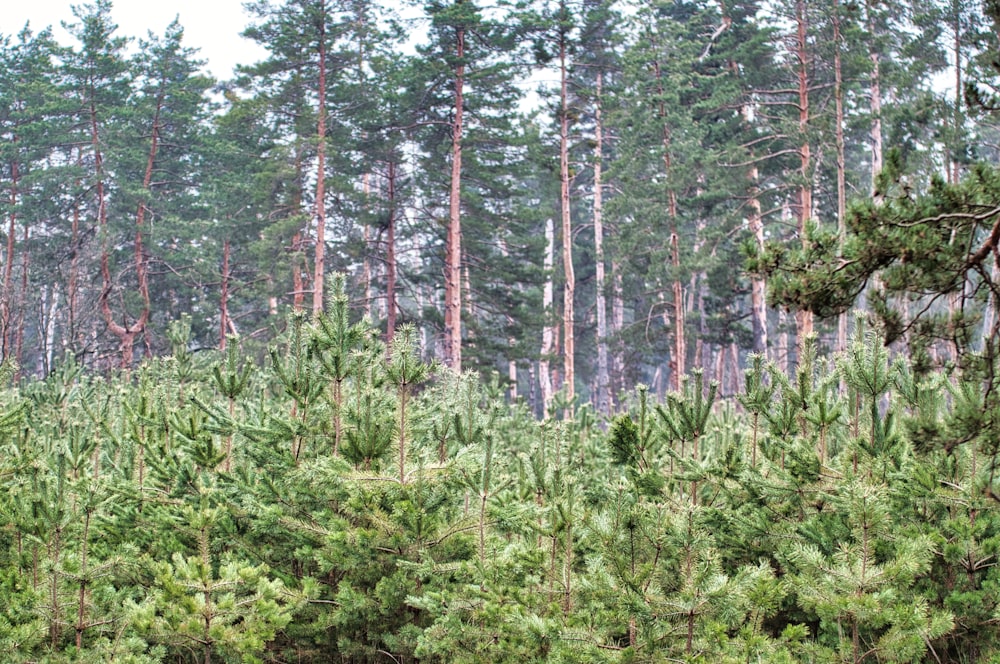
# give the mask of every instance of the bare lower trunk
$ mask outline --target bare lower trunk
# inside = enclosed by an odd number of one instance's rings
[[[556,329],[548,319],[542,329],[542,343],[540,351],[539,370],[539,383],[541,395],[543,416],[547,415],[553,394],[553,388],[550,362],[555,350],[556,340]],[[546,241],[546,252],[543,262],[546,278],[543,288],[543,298],[542,302],[543,314],[547,319],[553,315],[554,291],[553,276],[554,260],[554,221],[549,217],[546,221],[545,233]]]
[[[19,192],[19,166],[16,160],[11,163],[11,178],[9,194],[10,211],[3,273],[4,277],[2,296],[2,303],[0,303],[0,325],[2,325],[2,353],[4,359],[13,356],[13,309],[14,289],[12,280],[16,233],[17,207]],[[16,145],[17,137],[11,140]]]
[[[846,237],[846,227],[845,223],[846,209],[846,160],[845,155],[843,78],[841,60],[841,40],[839,8],[839,0],[833,0],[834,56],[835,96],[835,124],[837,175],[837,210],[838,234],[842,247]],[[836,351],[843,352],[847,346],[848,320],[848,312],[844,311],[838,317]]]
[[[220,308],[220,342],[219,347],[221,351],[226,351],[226,343],[229,325],[228,303],[229,291],[229,270],[230,244],[227,238],[223,244],[222,270],[221,279]]]
[[[812,214],[811,146],[807,134],[810,116],[809,95],[809,61],[807,49],[807,20],[805,12],[805,0],[796,0],[796,26],[797,30],[796,49],[796,56],[798,63],[798,90],[799,130],[804,139],[800,147],[800,183],[798,209],[798,233],[803,248],[807,249],[809,245],[807,226]],[[796,324],[797,344],[800,357],[807,338],[813,334],[813,313],[807,310],[796,311]]]
[[[670,226],[670,259],[674,274],[671,290],[672,294],[673,330],[671,360],[671,384],[674,390],[680,391],[683,377],[686,372],[686,349],[683,292],[683,286],[680,280],[680,254],[677,221],[677,196],[670,182],[672,171],[672,162],[671,129],[667,122],[667,111],[664,99],[665,91],[660,61],[654,61],[653,66],[660,100],[658,112],[662,123],[661,134],[664,168],[664,175],[667,181],[667,213]]]
[[[326,35],[325,31],[326,19],[325,0],[320,0],[318,13],[319,33],[318,55],[319,59],[318,85],[317,140],[317,174],[315,204],[316,236],[312,310],[314,314],[322,311],[324,306],[325,250],[325,178],[326,134]]]
[[[597,365],[595,405],[599,414],[606,415],[610,413],[611,401],[607,338],[608,334],[605,289],[606,277],[605,273],[603,213],[603,165],[602,72],[598,71],[596,81],[595,118],[594,185],[593,213],[596,281],[596,323]]]
[[[449,211],[449,220],[446,244],[445,288],[445,358],[447,365],[456,372],[461,372],[462,331],[461,316],[461,224],[460,207],[464,97],[464,85],[465,69],[462,63],[465,52],[465,28],[458,28],[456,32],[456,56],[459,63],[455,70],[452,136],[452,154]]]
[[[616,261],[612,260],[611,267],[612,296],[611,313],[611,324],[612,334],[616,336],[620,335],[624,328],[624,304],[622,278],[620,269]],[[612,383],[612,394],[624,389],[625,377],[624,379],[625,367],[624,355],[619,342],[611,355]]]
[[[564,278],[563,315],[563,350],[564,384],[567,400],[572,400],[575,394],[575,317],[574,304],[576,283],[573,263],[570,189],[568,128],[569,122],[566,37],[565,32],[560,32],[560,39],[560,197]]]
[[[768,350],[768,335],[766,293],[766,283],[763,275],[751,275],[751,321],[753,345],[753,351],[767,358]],[[763,251],[765,247],[765,239],[758,183],[758,171],[755,166],[750,173],[751,187],[748,205],[749,215],[749,227],[758,250]]]
[[[396,176],[396,161],[390,161],[388,165],[387,185],[388,207],[388,218],[386,236],[386,269],[387,343],[391,344],[396,326],[396,282],[397,278],[396,263],[396,203],[395,198]]]
[[[872,14],[872,1],[868,0],[866,4],[867,24],[870,35],[869,58],[872,64],[870,75],[870,110],[872,121],[870,132],[872,170],[871,187],[872,193],[876,191],[876,180],[883,167],[883,139],[881,113],[880,56],[876,44],[875,24]]]

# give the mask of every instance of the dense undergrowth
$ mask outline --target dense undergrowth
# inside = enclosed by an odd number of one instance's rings
[[[175,354],[113,379],[85,374],[69,359],[47,379],[3,391],[0,468],[0,659],[13,662],[727,662],[987,662],[1000,657],[997,503],[991,491],[996,441],[981,440],[982,390],[939,373],[918,377],[890,359],[875,336],[859,337],[836,363],[807,358],[795,379],[787,380],[757,358],[746,374],[746,391],[737,403],[719,403],[697,374],[661,404],[637,386],[627,411],[602,424],[588,407],[568,407],[537,423],[522,405],[505,403],[503,385],[426,366],[417,358],[412,331],[402,327],[388,350],[369,328],[349,324],[342,294],[319,321],[293,316],[285,339],[262,367],[243,360],[236,340],[218,357],[193,356],[185,349],[183,325],[175,327]]]

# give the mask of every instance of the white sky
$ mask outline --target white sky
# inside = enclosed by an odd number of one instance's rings
[[[207,61],[206,69],[218,79],[230,78],[235,64],[250,64],[265,58],[266,52],[252,41],[239,37],[249,20],[242,7],[242,0],[113,0],[112,17],[118,25],[117,36],[146,37],[148,30],[160,35],[177,15],[184,30],[184,43],[189,47],[199,49],[199,57]],[[0,35],[16,35],[29,20],[32,30],[36,32],[51,25],[58,43],[75,46],[74,40],[61,27],[61,21],[74,22],[71,5],[83,4],[83,0],[3,0],[0,12]]]

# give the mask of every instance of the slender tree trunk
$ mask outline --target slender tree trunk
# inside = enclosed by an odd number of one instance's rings
[[[308,262],[303,248],[305,243],[302,231],[298,229],[293,235],[291,244],[293,288],[293,309],[298,312],[304,307],[305,298],[306,280],[304,276],[308,271]],[[303,171],[302,154],[303,150],[301,141],[297,141],[294,160],[295,178],[295,187],[292,204],[292,210],[297,214],[302,213],[303,183],[304,178]]]
[[[837,213],[838,235],[842,246],[846,239],[845,217],[846,213],[846,168],[844,126],[844,106],[843,77],[841,57],[842,42],[840,28],[840,11],[839,0],[833,0],[834,58],[834,69],[835,85],[834,89],[835,107],[835,123],[837,178]],[[844,311],[838,317],[836,351],[843,352],[847,346],[848,324],[848,312]]]
[[[549,320],[553,313],[554,293],[553,275],[554,261],[554,222],[551,217],[546,220],[545,232],[546,242],[546,251],[543,262],[546,279],[543,289],[542,302],[543,314],[546,318],[542,331],[542,343],[540,351],[539,370],[539,383],[541,395],[543,417],[547,416],[553,393],[553,388],[550,362],[555,350],[556,340],[556,329]]]
[[[653,65],[660,99],[659,106],[659,116],[662,122],[662,142],[664,166],[667,183],[667,210],[670,227],[670,261],[675,275],[672,282],[673,342],[670,365],[671,373],[671,384],[674,389],[680,391],[685,370],[686,352],[683,288],[680,278],[680,256],[677,217],[678,212],[676,194],[670,181],[672,170],[671,132],[667,122],[667,110],[663,98],[665,93],[662,72],[659,61],[654,61]]]
[[[800,182],[798,208],[798,232],[803,249],[808,247],[807,226],[812,214],[811,148],[808,133],[810,116],[808,67],[809,59],[807,48],[807,19],[805,9],[805,0],[796,0],[796,57],[798,64],[798,89],[799,131],[801,136],[800,157]],[[796,311],[796,329],[798,349],[801,356],[806,338],[813,333],[813,313],[807,310]]]
[[[562,253],[564,274],[563,321],[563,353],[564,383],[567,400],[572,400],[575,395],[575,313],[574,309],[575,289],[575,276],[573,262],[570,187],[569,160],[569,137],[568,133],[569,121],[567,67],[567,48],[565,31],[561,29],[559,46],[560,54],[560,199],[562,230]]]
[[[593,211],[596,283],[596,331],[597,357],[596,396],[595,405],[599,414],[608,415],[611,407],[611,399],[607,341],[608,333],[605,289],[606,285],[604,248],[603,205],[603,140],[602,95],[603,73],[599,70],[596,76],[595,115],[594,187]]]
[[[4,359],[13,356],[12,332],[14,287],[12,282],[16,232],[17,212],[17,205],[19,193],[19,164],[15,158],[11,165],[11,177],[9,193],[10,210],[4,267],[3,299],[0,311],[2,330],[2,354]],[[16,145],[18,139],[15,135],[11,142]]]
[[[612,301],[611,306],[611,324],[612,334],[618,337],[624,331],[624,303],[622,277],[620,268],[616,260],[612,259],[611,268]],[[624,355],[620,342],[611,354],[612,382],[612,394],[625,388],[625,364]]]
[[[326,11],[325,0],[319,0],[319,39],[318,52],[319,60],[317,124],[317,176],[315,202],[316,240],[313,285],[313,294],[312,309],[314,314],[321,312],[324,307],[325,249],[325,213],[326,139]]]
[[[81,250],[79,234],[80,208],[81,201],[79,193],[74,197],[71,227],[71,251],[67,290],[67,327],[66,338],[70,348],[76,348],[78,332],[77,312],[79,262],[79,255]],[[81,168],[83,159],[83,146],[78,148],[77,159],[77,167]],[[75,191],[79,192],[81,183],[78,177],[75,182]]]
[[[963,132],[964,120],[962,110],[963,96],[964,92],[963,87],[962,53],[961,4],[958,0],[952,0],[953,22],[954,37],[953,42],[954,72],[955,80],[953,121],[954,133],[949,161],[948,181],[954,184],[958,183],[960,166],[958,159],[958,144]]]
[[[456,55],[458,64],[455,69],[454,96],[454,118],[452,128],[452,154],[448,228],[446,246],[445,289],[445,352],[447,365],[456,372],[461,372],[462,331],[461,316],[461,220],[460,209],[463,119],[464,109],[464,86],[465,68],[463,60],[465,53],[465,29],[460,27],[456,31]]]
[[[362,266],[362,284],[364,291],[364,296],[363,315],[366,320],[372,318],[372,307],[373,293],[371,255],[371,228],[367,223],[363,225],[363,244],[364,250]],[[370,173],[365,173],[362,177],[362,186],[365,203],[366,208],[370,208],[370,196],[371,192],[370,177]]]
[[[225,239],[223,245],[220,303],[220,343],[219,347],[221,351],[225,351],[226,347],[229,322],[228,306],[229,292],[229,284],[230,272],[229,268],[230,250],[230,241]]]
[[[787,314],[783,309],[779,309],[778,318],[778,329],[776,353],[775,361],[779,371],[784,375],[788,376],[789,364],[789,344]]]
[[[14,355],[17,368],[23,366],[23,346],[25,335],[24,323],[28,297],[31,257],[27,250],[30,245],[29,241],[31,228],[26,223],[23,228],[23,245],[24,249],[21,264],[21,280],[20,289],[16,301],[16,321],[14,325]],[[15,379],[20,377],[22,371],[18,368]]]
[[[753,351],[761,355],[766,359],[768,354],[768,334],[766,292],[766,282],[762,274],[751,275],[751,322],[753,346]],[[750,169],[750,195],[748,203],[748,224],[758,250],[763,251],[765,247],[765,238],[758,183],[759,175],[758,170],[755,166]]]
[[[86,607],[88,564],[88,548],[89,530],[91,515],[89,509],[85,509],[84,514],[84,526],[82,534],[80,570],[80,577],[78,593],[77,620],[75,628],[75,642],[77,649],[82,649],[83,638],[83,634],[86,628]]]
[[[388,164],[387,185],[388,207],[388,217],[386,237],[386,279],[387,325],[387,343],[391,344],[396,326],[397,307],[396,302],[396,285],[397,277],[396,254],[396,202],[395,198],[396,178],[396,170],[397,166],[395,160],[390,160]]]
[[[877,46],[877,38],[875,22],[873,16],[872,0],[867,0],[866,5],[866,18],[869,35],[869,56],[872,66],[870,76],[870,102],[871,124],[870,133],[872,166],[871,187],[873,194],[876,190],[876,180],[883,167],[883,140],[881,110],[882,106],[880,72],[880,56]]]

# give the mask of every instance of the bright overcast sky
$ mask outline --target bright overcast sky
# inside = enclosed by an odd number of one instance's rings
[[[242,0],[113,0],[112,16],[118,25],[118,36],[146,37],[149,30],[162,35],[167,25],[178,15],[184,30],[184,41],[188,47],[198,48],[201,59],[207,60],[207,69],[218,79],[229,78],[235,64],[249,64],[265,58],[266,52],[252,41],[242,38],[240,34],[249,21],[242,7]],[[71,37],[61,28],[61,21],[74,21],[71,5],[84,3],[71,0],[3,0],[0,12],[0,34],[9,35],[18,33],[28,21],[35,32],[51,25],[58,41],[63,44],[75,44]]]

